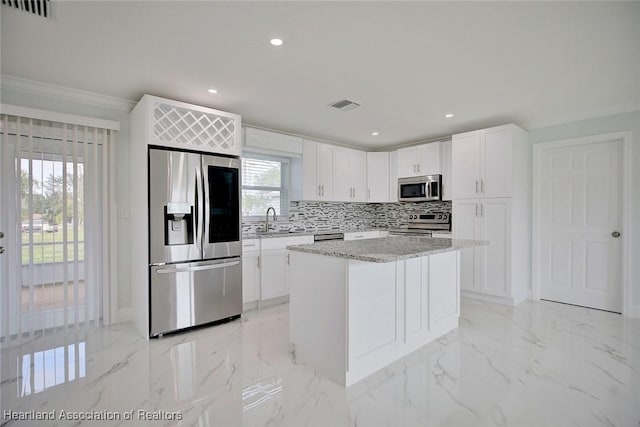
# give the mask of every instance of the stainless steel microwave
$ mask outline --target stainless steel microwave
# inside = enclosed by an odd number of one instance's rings
[[[398,181],[398,200],[405,202],[442,201],[442,175],[427,175],[418,177],[400,178]]]

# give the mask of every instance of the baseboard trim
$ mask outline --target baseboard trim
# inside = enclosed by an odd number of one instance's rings
[[[509,306],[513,306],[517,305],[513,298],[496,296],[484,294],[472,291],[465,290],[461,290],[461,295],[463,298],[467,298],[479,300]],[[523,301],[518,301],[519,303]]]
[[[119,309],[116,315],[116,319],[114,319],[114,323],[121,323],[131,321],[133,318],[133,312],[131,307],[127,308]]]
[[[640,306],[634,306],[630,305],[629,304],[627,313],[625,313],[625,316],[630,318],[639,319],[640,319]]]

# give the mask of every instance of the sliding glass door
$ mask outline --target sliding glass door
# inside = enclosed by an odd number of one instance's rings
[[[98,323],[102,315],[102,287],[104,272],[103,223],[105,207],[103,203],[106,183],[106,164],[105,153],[110,134],[109,130],[0,115],[0,134],[2,138],[1,157],[0,231],[6,233],[1,242],[6,251],[0,257],[0,333],[2,337],[13,337],[73,325]]]

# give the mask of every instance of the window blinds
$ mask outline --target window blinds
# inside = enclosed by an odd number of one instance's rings
[[[0,114],[0,166],[0,227],[6,234],[1,243],[6,252],[0,258],[0,334],[2,338],[28,336],[62,327],[101,324],[103,287],[109,282],[109,211],[108,207],[109,181],[108,177],[110,152],[116,134],[114,130]]]

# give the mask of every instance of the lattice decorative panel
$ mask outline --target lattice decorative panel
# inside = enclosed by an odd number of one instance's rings
[[[206,151],[223,152],[237,152],[240,141],[236,141],[235,134],[235,123],[233,118],[209,114],[172,105],[159,103],[155,103],[154,110],[154,139],[156,143],[182,146]]]

